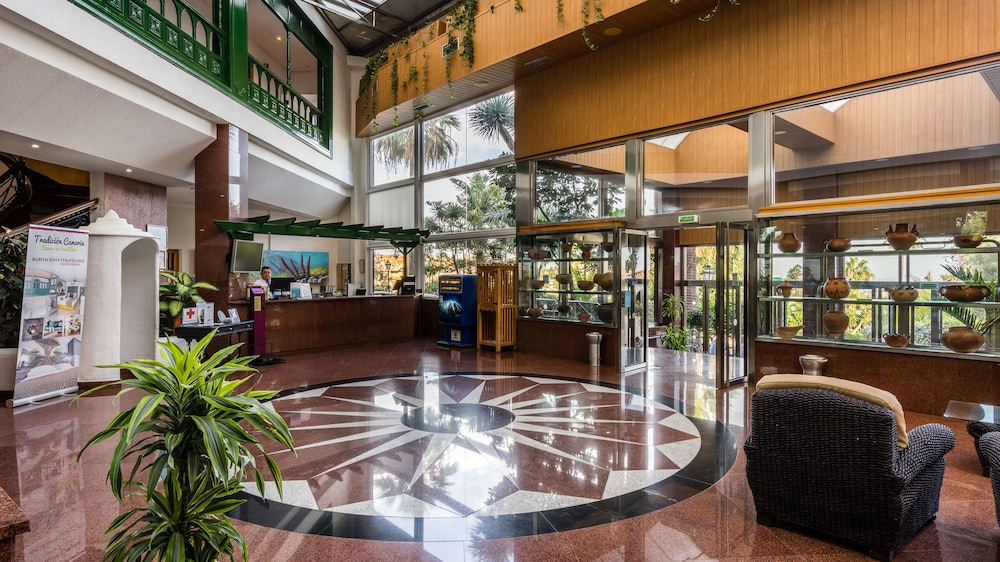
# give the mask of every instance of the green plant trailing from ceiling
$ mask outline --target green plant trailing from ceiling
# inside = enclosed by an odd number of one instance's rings
[[[159,285],[159,305],[162,335],[170,335],[173,319],[180,315],[183,308],[195,305],[206,300],[199,294],[199,290],[219,290],[213,285],[206,282],[196,282],[190,274],[180,271],[173,273],[164,271],[159,274],[170,282]]]
[[[390,77],[390,102],[393,107],[393,125],[398,127],[398,93],[399,85],[398,62],[398,58],[394,57],[391,64]]]
[[[262,497],[265,483],[256,465],[255,453],[263,458],[280,494],[283,486],[280,469],[255,433],[283,446],[294,454],[293,440],[285,420],[272,409],[261,404],[275,395],[274,391],[248,390],[237,393],[237,388],[250,383],[252,376],[230,381],[228,376],[256,372],[249,364],[256,356],[231,357],[240,344],[224,348],[203,361],[205,351],[214,337],[215,331],[185,351],[171,341],[159,342],[163,362],[145,359],[104,367],[128,370],[134,377],[85,391],[81,397],[118,383],[122,386],[119,396],[136,389],[144,394],[135,406],[119,413],[108,425],[85,443],[77,458],[77,462],[89,447],[118,436],[106,478],[117,501],[141,497],[143,504],[127,510],[113,520],[105,533],[111,535],[103,560],[125,561],[142,560],[212,561],[222,557],[233,559],[237,551],[248,558],[248,546],[225,514],[245,501],[231,497],[241,490],[250,472]]]
[[[564,19],[564,7],[563,0],[557,0],[556,9],[557,7],[557,21],[561,23]]]
[[[475,54],[473,38],[476,23],[475,18],[478,11],[478,0],[462,0],[449,11],[446,19],[449,30],[449,41],[453,40],[450,30],[453,29],[461,33],[460,46],[461,50],[460,55],[465,62],[465,66],[471,68],[475,60]]]
[[[717,0],[716,4],[710,11],[703,15],[698,18],[701,22],[707,22],[711,20],[716,14],[720,8],[722,0]],[[740,0],[729,0],[729,4],[736,6],[740,5]],[[681,0],[670,0],[671,3],[676,4],[680,3]]]
[[[3,232],[0,236],[0,348],[6,348],[17,347],[21,324],[21,310],[23,297],[24,279],[27,245],[27,233],[11,236],[10,229],[3,227]]]
[[[388,61],[388,51],[382,50],[367,60],[365,70],[361,82],[361,88],[366,96],[366,101],[363,105],[362,110],[363,117],[367,120],[374,120],[377,114],[377,98],[375,90],[369,88],[380,67]],[[377,122],[373,126],[377,132]]]

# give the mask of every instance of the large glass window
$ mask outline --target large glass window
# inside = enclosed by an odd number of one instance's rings
[[[625,210],[625,148],[623,144],[590,151],[541,160],[537,162],[536,182],[535,220],[538,223],[552,223],[588,219],[624,216]]]
[[[774,115],[774,160],[777,203],[924,190],[1000,182],[1000,74],[995,69],[963,74],[866,94],[843,100],[779,112]]]
[[[424,293],[437,294],[440,274],[475,274],[477,264],[501,263],[512,264],[516,262],[514,237],[503,238],[481,238],[427,243],[423,245],[425,266]]]
[[[432,233],[449,233],[487,231],[514,227],[514,190],[515,174],[513,164],[429,181],[424,183],[424,227]]]
[[[393,227],[413,228],[416,226],[414,211],[414,188],[411,184],[402,187],[387,189],[369,193],[368,202],[368,225],[379,225]]]
[[[487,161],[514,154],[514,93],[507,93],[428,121],[423,124],[423,172],[428,174]]]
[[[644,179],[643,184],[643,215],[667,214],[684,211],[746,206],[748,202],[748,147],[747,120],[742,120],[736,123],[719,125],[691,131],[675,133],[647,140],[643,144]]]
[[[408,179],[414,177],[416,157],[415,128],[411,126],[404,129],[384,135],[373,140],[371,144],[372,164],[372,186],[378,186]]]

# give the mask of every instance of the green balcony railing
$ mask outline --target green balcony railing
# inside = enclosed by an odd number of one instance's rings
[[[201,77],[301,138],[328,148],[329,124],[322,107],[329,107],[329,100],[320,99],[314,104],[284,80],[248,54],[245,4],[237,9],[227,1],[217,2],[214,16],[202,14],[183,0],[69,0],[94,14],[109,21],[138,41],[148,46],[182,67]],[[226,27],[219,22],[244,22],[236,27]],[[309,39],[313,42],[318,34],[312,32]],[[243,67],[247,75],[236,76]],[[246,64],[238,64],[245,56]],[[233,33],[227,36],[226,29]]]

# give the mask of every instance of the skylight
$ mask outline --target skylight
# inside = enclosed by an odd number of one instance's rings
[[[820,105],[825,109],[831,112],[835,112],[849,101],[848,99],[842,99],[844,100],[839,100],[822,104]]]
[[[374,10],[383,4],[386,0],[319,0],[322,6],[332,12],[349,19],[356,20],[364,19]]]
[[[648,142],[662,146],[672,150],[676,150],[683,140],[688,136],[689,132],[684,132],[682,133],[674,134],[649,140]]]

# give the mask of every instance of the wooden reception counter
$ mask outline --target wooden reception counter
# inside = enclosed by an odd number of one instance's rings
[[[357,344],[415,337],[419,296],[376,295],[355,297],[331,297],[296,300],[284,298],[274,299],[266,302],[266,338],[268,346],[267,354],[319,349],[350,344]],[[249,318],[249,304],[240,302],[240,314],[242,318]]]

